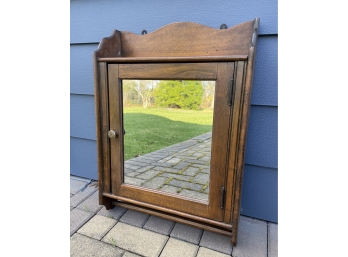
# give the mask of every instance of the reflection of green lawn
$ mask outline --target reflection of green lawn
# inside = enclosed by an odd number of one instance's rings
[[[189,139],[212,130],[212,126],[213,110],[187,110],[162,108],[124,107],[124,127],[126,131],[125,140],[125,161],[136,156],[145,154]]]

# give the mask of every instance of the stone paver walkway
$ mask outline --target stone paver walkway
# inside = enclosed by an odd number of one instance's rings
[[[150,215],[118,207],[108,211],[98,203],[98,188],[95,181],[89,184],[88,180],[82,181],[71,175],[70,204],[70,256],[78,257],[99,256],[97,257],[116,256],[131,257],[144,256],[153,257],[158,256],[162,257],[166,256],[175,257],[225,257],[229,256],[240,257],[278,257],[278,224],[242,216],[240,218],[238,242],[236,247],[232,247],[230,237],[225,236]]]
[[[211,151],[211,132],[210,132],[191,139],[153,152],[148,154],[125,161],[125,183],[174,193],[197,199],[208,201]]]

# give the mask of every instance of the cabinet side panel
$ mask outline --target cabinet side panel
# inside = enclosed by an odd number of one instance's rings
[[[237,237],[239,217],[240,212],[241,192],[242,188],[243,174],[245,154],[245,149],[247,132],[249,116],[250,111],[251,93],[253,76],[254,64],[254,56],[255,48],[251,46],[250,50],[249,59],[247,64],[245,81],[245,85],[243,89],[242,98],[242,107],[240,121],[240,133],[238,139],[238,150],[236,171],[235,180],[235,196],[233,201],[232,224],[233,225],[232,232],[232,244],[236,245],[237,241]]]
[[[101,188],[103,179],[102,171],[103,173],[103,166],[102,145],[101,124],[101,108],[100,89],[100,85],[99,78],[100,80],[99,70],[96,53],[94,51],[93,55],[93,59],[94,79],[94,94],[95,108],[96,124],[96,128],[97,158],[98,174],[99,196],[99,204],[102,204],[102,199],[103,199],[102,195],[103,191]]]

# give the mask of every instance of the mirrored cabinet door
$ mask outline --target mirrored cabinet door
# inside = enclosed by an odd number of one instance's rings
[[[109,105],[110,133],[115,132],[110,138],[112,191],[116,195],[157,206],[221,221],[223,218],[224,196],[226,185],[227,164],[231,109],[231,90],[234,68],[234,62],[228,63],[153,64],[150,67],[135,63],[130,71],[125,64],[109,64]]]

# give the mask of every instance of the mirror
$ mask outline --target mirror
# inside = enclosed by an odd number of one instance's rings
[[[125,132],[124,139],[124,183],[167,192],[208,202],[210,170],[211,144],[215,90],[215,81],[183,80],[122,80],[123,102],[123,123]]]

